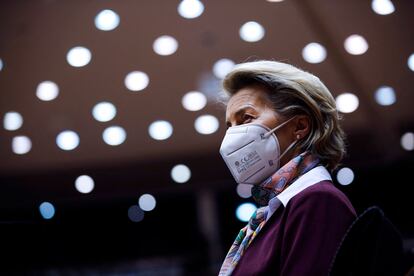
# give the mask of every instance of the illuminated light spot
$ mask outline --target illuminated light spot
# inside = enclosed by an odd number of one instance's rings
[[[254,204],[250,203],[243,203],[239,205],[236,210],[236,218],[243,222],[248,222],[251,217],[253,214],[257,209],[257,208]]]
[[[82,175],[78,177],[77,178],[75,181],[75,189],[81,193],[85,193],[83,194],[90,193],[94,188],[94,181],[90,176],[86,175]]]
[[[410,151],[414,150],[414,133],[410,132],[408,132],[403,135],[402,134],[401,141],[401,145],[404,150]]]
[[[128,216],[131,221],[135,222],[139,222],[143,220],[144,218],[144,212],[139,206],[135,205],[129,207],[128,212]]]
[[[207,98],[206,97],[203,93],[196,91],[190,91],[183,96],[182,100],[182,104],[185,109],[191,111],[197,111],[202,109],[206,106],[207,102]]]
[[[348,53],[354,55],[361,55],[365,53],[368,49],[369,48],[368,43],[365,39],[365,38],[359,35],[354,35],[349,36],[346,40],[345,39],[344,46],[345,48]]]
[[[4,129],[11,131],[13,131],[18,129],[22,126],[23,122],[23,118],[20,113],[12,111],[11,112],[7,112],[4,116],[3,121],[3,125]]]
[[[0,61],[0,70],[1,72],[4,66],[3,60],[1,58]]]
[[[225,76],[234,68],[235,64],[232,60],[224,58],[219,60],[213,65],[213,72],[216,77],[220,79],[224,79]]]
[[[393,88],[388,86],[380,86],[375,93],[375,98],[378,104],[385,106],[391,105],[395,103],[396,101],[396,97],[395,92]]]
[[[91,54],[90,50],[86,48],[81,46],[77,46],[69,50],[66,57],[69,64],[74,67],[82,67],[87,65],[91,60],[92,55]]]
[[[108,102],[100,102],[93,107],[92,112],[93,117],[98,121],[103,122],[107,122],[113,119],[116,115],[116,108],[112,103]]]
[[[251,190],[252,186],[251,185],[243,184],[238,184],[237,187],[237,194],[242,198],[247,198],[251,197]]]
[[[408,59],[407,62],[407,64],[410,70],[413,71],[414,71],[414,54],[411,54]]]
[[[171,177],[175,182],[180,183],[184,183],[188,181],[191,177],[191,172],[189,168],[185,165],[181,164],[177,164],[179,165],[174,166],[171,171]]]
[[[170,55],[174,53],[175,53],[178,48],[178,44],[177,40],[173,37],[171,36],[165,35],[160,37],[159,37],[154,41],[153,46],[153,50],[158,54],[164,56]]]
[[[156,201],[154,197],[150,194],[144,194],[139,198],[138,203],[140,208],[145,211],[152,211],[156,206]]]
[[[265,28],[264,30],[263,26],[258,23],[253,21],[250,21],[242,25],[239,31],[239,36],[240,34],[241,39],[247,42],[256,42],[260,40],[264,37],[265,33]]]
[[[69,151],[74,149],[79,145],[80,141],[78,134],[76,132],[69,130],[66,130],[57,135],[56,142],[59,148],[63,150]]]
[[[59,88],[57,84],[51,81],[42,81],[37,87],[36,91],[36,95],[40,100],[45,101],[49,101],[53,100],[58,96],[59,92]]]
[[[163,120],[159,120],[154,122],[150,125],[148,130],[151,137],[156,140],[163,140],[167,139],[172,135],[173,131],[173,126],[167,121]]]
[[[32,143],[30,139],[26,136],[17,136],[12,139],[12,149],[15,154],[19,154],[20,155],[28,153],[30,151],[32,147]]]
[[[306,61],[313,64],[318,63],[320,63],[326,59],[327,54],[326,50],[321,44],[313,42],[314,43],[310,43],[304,47],[302,51],[302,55],[305,61]]]
[[[285,0],[266,0],[269,2],[282,2]]]
[[[54,217],[55,213],[55,207],[49,202],[44,202],[40,204],[39,209],[41,216],[45,219],[50,219]]]
[[[390,0],[372,0],[371,5],[372,10],[376,13],[380,15],[388,15],[394,12],[395,10],[395,8],[393,4]]]
[[[182,0],[178,6],[178,13],[183,17],[189,19],[197,18],[198,17],[202,14],[204,10],[204,6],[202,2],[198,0]]]
[[[113,126],[106,128],[103,132],[102,137],[105,143],[112,146],[117,146],[123,143],[126,139],[126,132],[122,127],[118,126]]]
[[[144,89],[148,86],[149,82],[149,78],[147,74],[143,72],[139,71],[135,71],[128,73],[124,81],[125,85],[129,90],[134,91],[140,91]]]
[[[219,122],[217,118],[211,115],[201,115],[196,119],[194,124],[195,128],[198,133],[206,135],[211,134],[217,131],[219,127]]]
[[[336,97],[336,101],[337,109],[341,112],[345,113],[349,113],[353,112],[357,109],[359,105],[359,101],[357,96],[351,93],[343,93]]]
[[[119,15],[112,10],[108,9],[105,9],[98,13],[95,18],[95,26],[100,30],[105,31],[109,31],[115,29],[119,24],[120,23],[120,19]]]
[[[350,168],[344,167],[339,170],[336,177],[337,177],[337,181],[342,185],[348,185],[352,183],[354,179],[354,173]]]

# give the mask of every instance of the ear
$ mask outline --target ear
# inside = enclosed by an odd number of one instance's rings
[[[310,131],[310,120],[308,116],[306,115],[297,115],[297,116],[294,120],[294,130],[293,132],[295,141],[296,140],[301,140],[305,137],[307,136]]]

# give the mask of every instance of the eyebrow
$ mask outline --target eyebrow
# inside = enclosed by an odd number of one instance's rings
[[[237,117],[246,112],[246,110],[250,108],[257,112],[256,107],[255,109],[254,105],[250,104],[246,104],[238,108],[236,112],[234,112],[234,116]],[[230,121],[227,120],[227,117],[225,122],[227,126],[230,122]]]

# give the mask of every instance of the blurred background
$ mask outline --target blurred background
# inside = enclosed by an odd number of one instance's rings
[[[83,1],[45,0],[22,1],[2,0],[0,5],[0,115],[2,122],[0,133],[0,217],[1,271],[19,274],[66,275],[216,275],[229,246],[256,206],[250,195],[249,187],[237,186],[218,152],[226,127],[224,121],[225,106],[220,103],[221,80],[234,65],[241,62],[268,59],[290,63],[318,76],[332,92],[343,117],[343,125],[348,137],[348,154],[339,169],[333,173],[335,185],[349,197],[358,213],[373,205],[379,206],[400,232],[404,242],[406,271],[414,264],[413,172],[414,168],[414,62],[413,1],[367,0],[363,1],[295,0],[168,1],[154,0]]]

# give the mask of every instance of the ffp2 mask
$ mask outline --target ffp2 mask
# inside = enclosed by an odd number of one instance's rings
[[[231,127],[227,131],[220,148],[220,153],[225,162],[237,183],[254,185],[259,183],[267,177],[279,169],[280,165],[280,160],[284,154],[294,146],[295,142],[293,142],[281,155],[279,142],[274,132],[286,124],[295,117],[293,117],[271,130],[264,125],[252,123]]]

